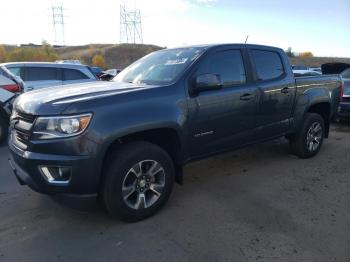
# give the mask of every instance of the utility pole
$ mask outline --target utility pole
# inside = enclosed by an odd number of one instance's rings
[[[139,9],[127,10],[125,4],[121,4],[120,7],[120,43],[134,43],[132,44],[141,43],[142,45],[143,41],[142,28],[141,13]]]

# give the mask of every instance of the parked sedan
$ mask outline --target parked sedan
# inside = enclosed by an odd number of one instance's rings
[[[96,81],[98,80],[91,70],[89,66],[84,65],[80,64],[56,63],[30,62],[21,62],[19,63],[10,63],[0,64],[0,66],[6,67],[10,71],[15,75],[21,78],[24,82],[24,92],[36,89],[54,86],[64,85],[69,84]]]

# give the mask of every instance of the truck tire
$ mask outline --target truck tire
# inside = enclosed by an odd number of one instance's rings
[[[322,146],[323,141],[325,133],[325,126],[323,118],[319,114],[313,113],[306,113],[303,124],[298,132],[291,136],[289,140],[291,149],[294,154],[301,158],[309,158],[315,156],[319,151]]]
[[[0,144],[6,140],[8,136],[8,125],[6,121],[0,116]]]
[[[151,216],[158,212],[167,201],[171,193],[173,187],[175,174],[173,162],[169,155],[161,148],[156,145],[146,142],[131,142],[123,146],[108,156],[107,164],[101,191],[104,205],[108,212],[114,217],[127,222],[133,222],[141,220]]]

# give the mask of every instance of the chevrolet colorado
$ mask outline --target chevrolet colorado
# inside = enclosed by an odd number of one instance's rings
[[[240,44],[222,44],[197,46],[157,51],[142,58],[125,69],[110,82],[96,82],[72,85],[56,89],[51,88],[29,92],[21,95],[15,102],[10,124],[10,136],[9,140],[10,156],[9,161],[19,182],[41,193],[90,194],[97,195],[111,215],[127,221],[137,221],[153,215],[163,206],[169,197],[175,181],[182,183],[182,166],[191,161],[252,144],[281,137],[288,137],[293,152],[301,158],[308,158],[317,154],[321,147],[324,137],[328,137],[330,120],[336,111],[342,92],[342,81],[338,75],[294,78],[292,70],[287,57],[282,49],[264,46]]]

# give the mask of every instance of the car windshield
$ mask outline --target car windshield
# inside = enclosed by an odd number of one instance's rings
[[[350,68],[347,69],[341,73],[342,78],[345,78],[350,79]]]
[[[114,81],[119,82],[137,83],[154,84],[168,84],[174,81],[204,50],[204,47],[190,47],[188,48],[184,48],[163,50],[152,53],[140,59],[126,68],[112,80]]]

